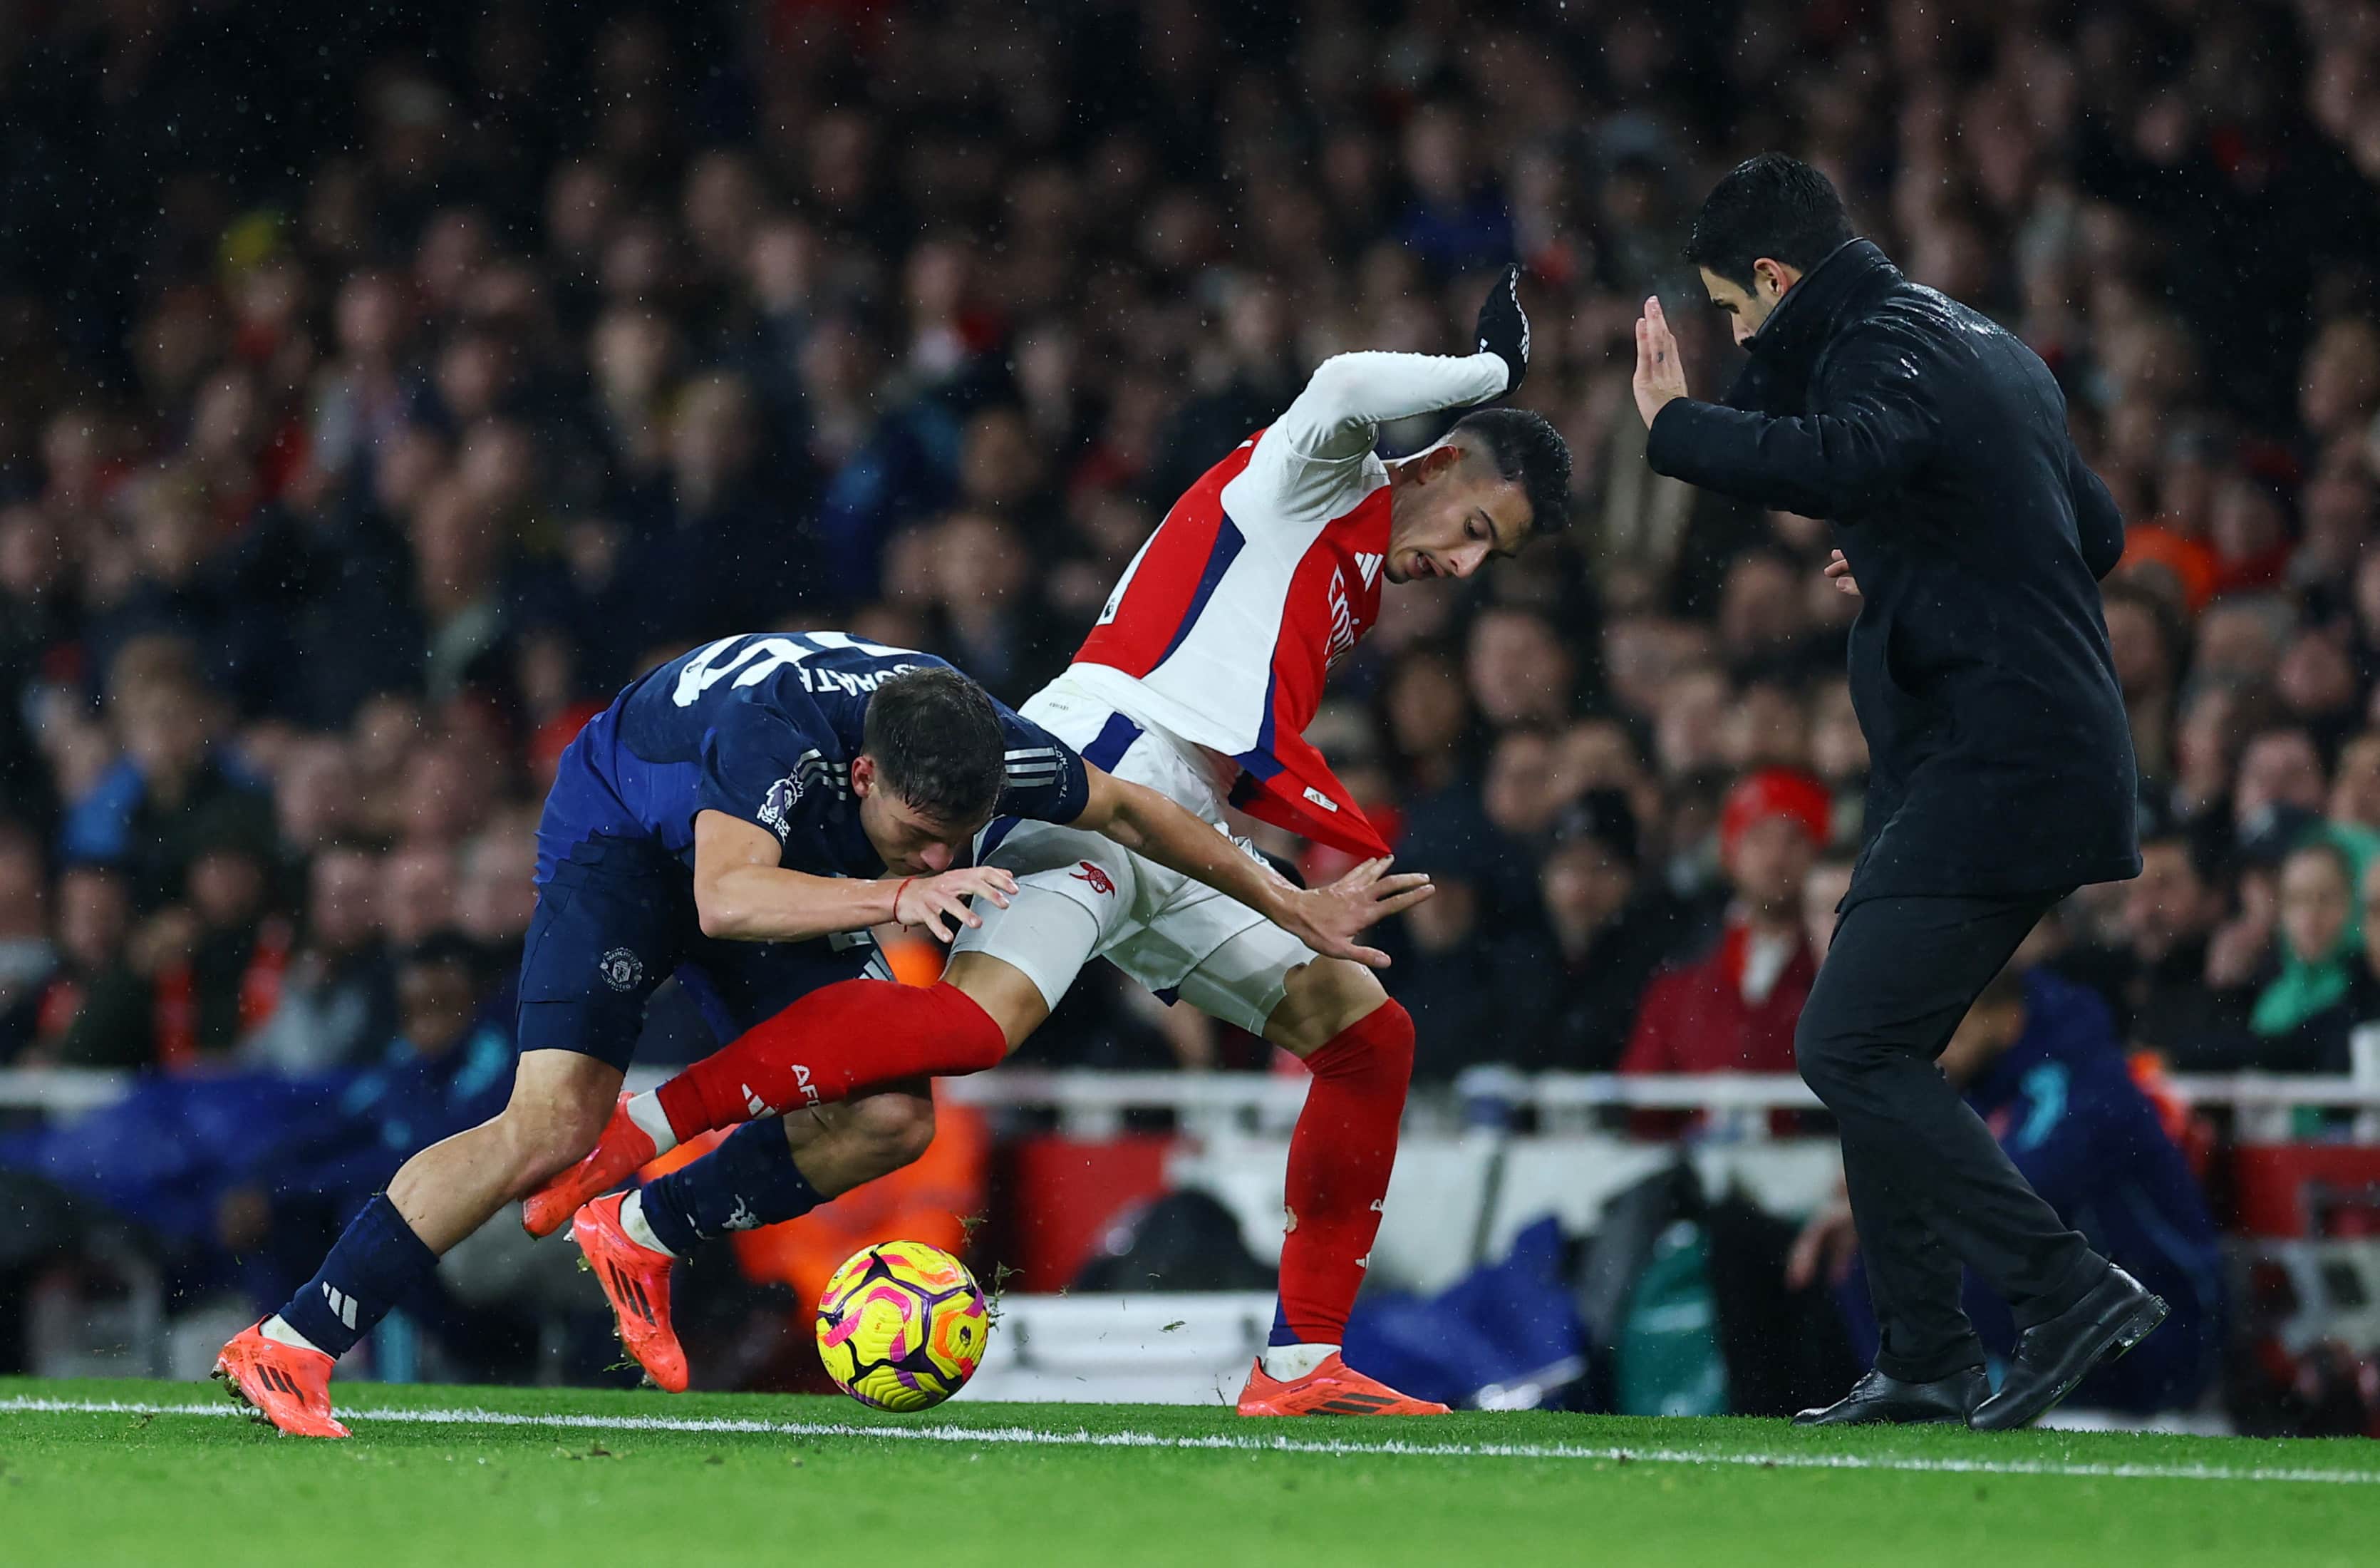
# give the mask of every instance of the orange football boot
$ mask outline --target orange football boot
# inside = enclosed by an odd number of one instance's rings
[[[626,1194],[603,1197],[583,1207],[573,1222],[572,1234],[613,1307],[621,1342],[656,1385],[670,1392],[682,1392],[689,1386],[687,1362],[669,1319],[672,1255],[639,1245],[625,1233],[619,1214]]]
[[[262,1335],[262,1320],[233,1338],[219,1353],[211,1375],[225,1382],[227,1394],[249,1407],[253,1419],[269,1423],[284,1433],[302,1437],[346,1439],[350,1430],[333,1417],[329,1388],[334,1359],[324,1352],[284,1343]]]
[[[1450,1413],[1445,1404],[1414,1399],[1347,1367],[1336,1351],[1305,1376],[1286,1382],[1270,1377],[1258,1360],[1237,1403],[1237,1412],[1241,1416],[1426,1416]]]
[[[653,1139],[626,1114],[630,1094],[623,1091],[595,1146],[578,1163],[552,1178],[523,1202],[523,1226],[532,1237],[542,1238],[556,1232],[587,1204],[622,1183],[658,1155]]]

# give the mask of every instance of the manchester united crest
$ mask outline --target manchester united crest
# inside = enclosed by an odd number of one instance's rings
[[[611,950],[603,954],[600,962],[600,972],[606,984],[615,991],[625,992],[633,990],[641,979],[643,966],[640,957],[629,949],[623,947]]]

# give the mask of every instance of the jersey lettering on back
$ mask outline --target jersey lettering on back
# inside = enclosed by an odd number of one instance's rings
[[[860,826],[850,766],[862,752],[868,703],[883,682],[910,670],[949,666],[933,655],[885,646],[836,630],[797,634],[742,634],[719,639],[655,669],[630,685],[582,734],[583,767],[556,775],[552,802],[590,832],[650,837],[690,864],[694,818],[710,808],[758,824],[779,839],[782,865],[818,874],[874,877],[885,869]],[[1063,823],[1082,814],[1088,784],[1080,757],[1046,732],[995,701],[1003,736],[1007,779],[996,812]]]

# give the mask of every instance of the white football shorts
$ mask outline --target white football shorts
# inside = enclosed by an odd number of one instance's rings
[[[1132,852],[1101,834],[1040,822],[1003,818],[990,825],[976,840],[976,863],[1004,868],[1016,877],[1019,891],[1006,909],[977,900],[983,925],[960,933],[953,951],[987,953],[1029,976],[1053,1009],[1082,967],[1100,956],[1168,1002],[1177,997],[1228,1024],[1258,1035],[1285,994],[1287,974],[1318,955],[1252,908]],[[1061,676],[1019,711],[1111,774],[1156,790],[1226,833],[1221,798],[1198,748],[1129,717]],[[1252,843],[1234,838],[1244,852],[1261,860]]]

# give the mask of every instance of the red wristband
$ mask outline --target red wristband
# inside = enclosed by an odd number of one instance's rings
[[[915,881],[915,877],[905,877],[896,887],[892,904],[892,922],[896,924],[903,923],[899,913],[898,905],[900,896],[911,881]]]

